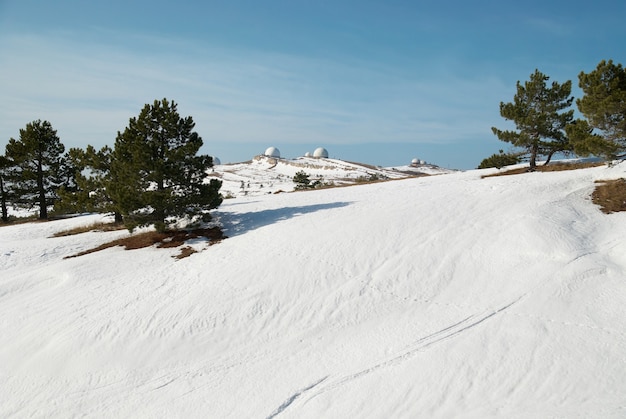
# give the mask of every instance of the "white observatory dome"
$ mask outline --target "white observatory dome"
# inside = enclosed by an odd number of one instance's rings
[[[313,154],[313,157],[320,158],[328,158],[328,152],[325,148],[321,147],[320,147],[316,149]]]
[[[213,165],[215,166],[217,165],[221,165],[221,162],[219,158],[215,156],[212,156]]]
[[[306,152],[304,156],[307,157],[311,157],[311,153],[310,152]]]
[[[280,158],[280,150],[275,147],[270,147],[268,148],[267,148],[264,154],[265,156],[270,157],[276,158]]]
[[[414,165],[418,165],[420,163],[419,159],[415,158],[413,160],[412,158],[411,164]]]

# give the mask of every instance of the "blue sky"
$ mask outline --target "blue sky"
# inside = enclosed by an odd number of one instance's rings
[[[192,116],[205,143],[201,152],[219,157],[223,163],[245,161],[274,145],[285,158],[295,158],[322,145],[332,157],[386,166],[407,164],[415,157],[446,167],[472,169],[484,158],[509,146],[493,136],[490,127],[511,127],[499,114],[499,101],[512,101],[517,80],[526,81],[536,68],[560,83],[571,79],[576,87],[578,73],[593,70],[602,58],[626,65],[626,3],[620,0],[587,2],[567,1],[528,1],[282,0],[168,1],[0,0],[0,147],[19,135],[19,129],[35,119],[50,120],[66,147],[113,146],[117,131],[122,131],[145,104],[165,97],[178,103],[180,116]],[[572,95],[581,97],[577,86]]]

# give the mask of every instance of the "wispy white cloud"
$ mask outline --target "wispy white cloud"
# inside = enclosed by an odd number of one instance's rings
[[[99,34],[98,40],[83,41],[72,34],[58,34],[53,36],[18,36],[1,39],[3,78],[0,84],[5,99],[0,106],[0,144],[13,136],[29,121],[40,118],[50,120],[68,146],[113,144],[117,130],[124,130],[129,118],[138,114],[143,104],[164,97],[177,101],[181,115],[193,115],[198,132],[206,139],[235,142],[282,143],[352,143],[386,141],[401,142],[442,142],[488,135],[489,118],[497,114],[498,99],[493,98],[503,89],[499,81],[485,77],[472,79],[445,74],[422,79],[417,75],[412,77],[386,64],[329,59],[249,50],[230,50],[174,39],[148,38],[125,34]],[[486,101],[494,112],[484,112]]]

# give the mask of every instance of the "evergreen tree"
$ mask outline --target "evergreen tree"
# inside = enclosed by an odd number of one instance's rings
[[[114,206],[122,215],[126,226],[132,231],[135,227],[154,224],[157,230],[163,231],[174,219],[184,217],[209,219],[208,210],[218,207],[223,200],[219,192],[221,181],[214,179],[208,181],[208,171],[212,166],[212,158],[207,155],[196,155],[203,143],[201,137],[192,129],[196,126],[191,117],[181,118],[178,113],[176,103],[164,99],[154,101],[153,105],[146,104],[137,118],[131,118],[125,132],[118,133],[112,155],[110,177],[107,183],[107,192],[112,199]]]
[[[293,178],[294,183],[296,183],[295,190],[303,190],[308,189],[314,187],[310,184],[310,180],[309,177],[307,173],[301,170],[297,172]]]
[[[60,198],[55,205],[55,210],[62,212],[115,212],[115,221],[122,222],[121,215],[116,212],[112,200],[107,191],[107,187],[110,180],[110,174],[112,150],[108,145],[98,150],[89,144],[86,149],[74,148],[70,149],[67,154],[68,166],[74,170],[73,177],[75,181],[75,187],[63,187],[57,192]]]
[[[25,129],[21,129],[19,140],[11,138],[6,146],[6,157],[10,159],[12,164],[7,177],[10,184],[14,205],[31,208],[39,205],[39,219],[48,219],[48,206],[53,204],[57,197],[56,191],[63,182],[63,154],[65,149],[50,122],[38,120],[27,124]]]
[[[594,155],[603,157],[608,160],[616,158],[620,151],[620,147],[618,143],[608,140],[602,136],[594,132],[594,130],[589,124],[587,120],[581,119],[577,119],[566,127],[566,131],[575,153],[580,156],[585,156]]]
[[[85,170],[84,157],[84,151],[79,148],[72,148],[67,152],[65,161],[67,166],[67,171],[70,172],[73,180],[72,185],[61,186],[57,192],[59,199],[55,201],[54,207],[54,211],[60,213],[79,213],[88,211],[86,202],[88,195],[88,191],[84,189],[81,181],[84,177],[83,172]]]
[[[612,159],[624,154],[626,150],[626,71],[621,64],[614,64],[611,59],[607,62],[603,60],[598,65],[595,70],[587,74],[582,71],[579,75],[579,86],[585,95],[576,101],[579,110],[588,121],[577,121],[577,126],[571,128],[567,131],[572,137],[577,154],[586,155],[592,154]]]
[[[573,110],[561,112],[570,107],[573,101],[573,97],[569,97],[571,92],[571,80],[561,84],[553,81],[551,87],[546,86],[549,77],[536,70],[523,85],[517,81],[517,92],[512,103],[500,102],[500,113],[502,117],[515,123],[517,131],[504,131],[493,127],[492,131],[501,140],[522,148],[529,154],[530,170],[535,170],[537,157],[543,155],[548,157],[546,163],[547,165],[554,153],[571,151],[571,147],[564,128],[573,121]]]

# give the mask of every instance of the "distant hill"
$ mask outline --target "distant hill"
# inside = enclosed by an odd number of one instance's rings
[[[213,175],[220,178],[223,182],[221,190],[224,195],[229,197],[262,195],[282,191],[294,191],[293,177],[297,172],[302,171],[306,172],[312,181],[320,180],[324,183],[340,186],[361,183],[371,180],[389,180],[413,177],[446,174],[454,171],[428,164],[400,166],[387,168],[329,158],[300,157],[295,159],[286,159],[263,156],[256,156],[250,161],[238,163],[218,165],[214,167]]]

